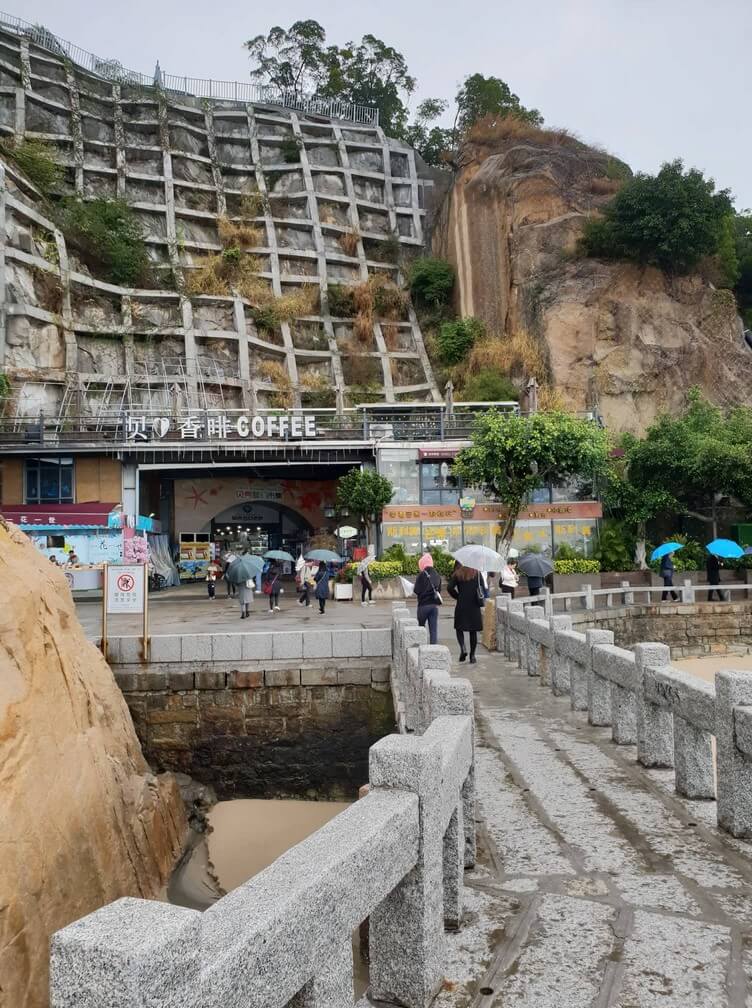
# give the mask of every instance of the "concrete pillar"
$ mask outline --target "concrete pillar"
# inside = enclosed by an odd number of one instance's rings
[[[684,604],[691,604],[695,602],[695,590],[690,579],[684,579],[683,584],[680,590],[681,598],[681,602]]]
[[[122,512],[125,514],[138,514],[138,486],[137,465],[133,462],[123,462],[121,472],[122,496],[121,494]]]
[[[549,616],[549,626],[551,633],[549,639],[551,645],[542,647],[540,670],[541,686],[553,686],[554,669],[556,665],[555,634],[557,630],[570,630],[572,625],[571,616]]]
[[[556,636],[558,630],[572,630],[572,621],[570,616],[565,615],[553,618],[551,622],[553,633],[553,646],[551,658],[551,682],[552,690],[555,696],[569,695],[571,684],[570,662],[568,658],[558,650]]]
[[[651,669],[663,667],[670,664],[670,650],[668,646],[658,643],[641,643],[634,646],[637,668],[637,679],[638,687],[636,697],[638,762],[647,767],[674,767],[673,724],[673,714],[645,700],[643,685],[645,677],[650,675]]]
[[[623,594],[623,604],[626,606],[630,606],[634,605],[634,592],[630,591],[631,586],[629,581],[623,580],[621,582],[621,587],[625,590]]]
[[[586,584],[582,586],[585,593],[584,600],[584,607],[588,610],[594,610],[595,606],[595,601],[593,593],[593,589],[591,584]]]
[[[752,678],[745,671],[720,671],[715,676],[716,704],[716,726],[718,783],[717,788],[717,815],[719,827],[736,837],[745,838],[752,837],[752,763],[737,746],[734,710],[736,706],[752,706]]]
[[[637,741],[637,725],[636,698],[634,692],[612,683],[611,688],[612,740],[618,745],[634,745]]]
[[[341,940],[327,962],[326,967],[310,981],[289,1003],[289,1008],[352,1008],[354,1001],[352,941],[350,934],[346,934]]]
[[[610,683],[596,674],[593,667],[592,654],[593,647],[599,644],[613,644],[614,638],[613,632],[605,630],[587,630],[585,634],[588,660],[587,671],[588,693],[588,719],[590,724],[597,726],[610,726],[612,722],[611,697]]]
[[[52,936],[50,967],[50,1008],[151,1008],[158,1005],[178,1005],[182,1008],[201,1008],[205,1003],[201,988],[200,935],[201,913],[160,902],[126,898],[112,903],[73,923]]]
[[[465,853],[465,832],[463,822],[463,804],[461,800],[454,811],[443,838],[443,878],[444,924],[446,930],[459,931],[462,915],[462,896]]]
[[[390,894],[375,908],[370,919],[370,969],[371,991],[374,999],[397,1003],[409,1008],[428,1008],[442,983],[444,962],[443,847],[440,788],[442,765],[441,744],[427,742],[423,737],[387,736],[370,749],[370,781],[372,788],[396,788],[418,794],[420,843],[417,864]]]
[[[500,595],[495,598],[496,614],[496,651],[508,657],[507,612],[508,603],[511,598],[507,595]]]
[[[675,766],[675,786],[678,793],[690,799],[715,799],[715,777],[712,746],[712,735],[698,729],[674,713],[673,723],[674,758]]]

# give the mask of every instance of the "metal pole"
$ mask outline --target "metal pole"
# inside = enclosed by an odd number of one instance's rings
[[[108,569],[108,564],[106,561],[103,566],[103,583],[102,606],[102,642],[101,646],[104,659],[107,661],[108,657],[107,632],[107,591]]]
[[[148,563],[143,563],[143,597],[144,601],[143,606],[143,659],[144,663],[149,662],[149,647],[148,624]]]

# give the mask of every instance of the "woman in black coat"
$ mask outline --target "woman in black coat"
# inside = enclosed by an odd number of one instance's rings
[[[476,663],[477,634],[482,630],[482,612],[485,602],[480,574],[473,568],[457,565],[447,587],[449,594],[456,599],[454,622],[456,637],[460,647],[460,663],[467,659],[464,634],[469,631],[470,650],[469,655],[470,663]]]

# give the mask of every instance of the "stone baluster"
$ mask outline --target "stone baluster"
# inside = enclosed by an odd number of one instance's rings
[[[570,617],[566,615],[552,616],[548,620],[549,631],[546,637],[546,643],[541,646],[539,670],[540,676],[540,685],[549,687],[553,685],[553,680],[555,661],[555,645],[554,640],[556,630],[564,630],[571,629],[572,622]]]
[[[673,734],[675,773],[675,786],[677,793],[691,799],[706,799],[711,800],[716,797],[712,734],[699,729],[674,712],[673,721]]]
[[[681,600],[682,604],[693,604],[695,601],[695,590],[690,579],[684,579],[683,584],[680,590]]]
[[[623,590],[623,606],[630,606],[634,605],[634,592],[630,591],[631,586],[629,580],[621,580],[621,586]]]
[[[553,647],[551,657],[551,684],[554,695],[559,696],[569,695],[571,683],[570,663],[569,659],[557,645],[557,632],[563,630],[572,630],[572,617],[564,615],[552,618]]]
[[[419,802],[419,852],[417,864],[398,885],[373,911],[370,918],[370,975],[372,996],[377,1000],[396,1002],[410,1008],[428,1008],[442,983],[444,962],[443,843],[441,820],[441,789],[436,785],[442,774],[442,756],[440,743],[427,743],[423,737],[387,736],[370,749],[370,780],[372,788],[394,788],[418,794]]]
[[[584,596],[583,603],[586,610],[595,610],[595,599],[592,585],[588,583],[582,586],[582,590],[584,591]]]
[[[588,667],[589,663],[588,646],[584,640],[577,646],[576,653],[570,659],[570,708],[575,711],[587,711],[589,707],[588,688]]]
[[[50,978],[50,1008],[149,1008],[172,1005],[182,1008],[204,1008],[201,978],[201,913],[161,902],[125,898],[116,901],[75,922],[53,935],[51,942]]]
[[[587,667],[588,717],[589,723],[595,726],[611,726],[612,720],[611,685],[607,680],[596,674],[593,663],[593,647],[599,644],[614,644],[614,633],[606,630],[586,630],[585,637],[587,652]]]
[[[646,700],[643,683],[646,675],[650,676],[650,670],[670,665],[670,648],[662,643],[639,643],[634,646],[636,666],[637,759],[645,767],[666,767],[673,768],[674,764],[673,717],[670,711],[664,709]]]
[[[634,663],[634,671],[630,670],[631,682],[631,688],[625,688],[616,683],[611,683],[612,741],[618,745],[635,745],[637,741],[637,708],[636,694],[638,669]]]
[[[717,761],[718,775],[717,798],[717,818],[719,827],[736,837],[743,838],[752,837],[752,762],[737,745],[734,708],[752,706],[752,678],[746,671],[720,671],[715,676]]]
[[[496,597],[496,617],[497,623],[496,646],[497,652],[502,653],[508,660],[510,656],[509,647],[508,610],[508,605],[511,600],[509,595],[502,594]]]

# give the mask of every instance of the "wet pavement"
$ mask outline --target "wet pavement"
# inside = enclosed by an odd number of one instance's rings
[[[715,802],[686,800],[675,795],[673,771],[646,770],[635,764],[636,749],[612,744],[609,729],[589,727],[585,715],[570,711],[568,698],[558,698],[499,656],[480,649],[477,666],[455,664],[455,670],[473,681],[477,706],[477,775],[480,855],[478,868],[466,874],[466,926],[458,935],[450,935],[445,987],[435,1003],[443,1008],[608,1008],[699,1008],[752,1005],[752,844],[729,837],[715,827]]]

